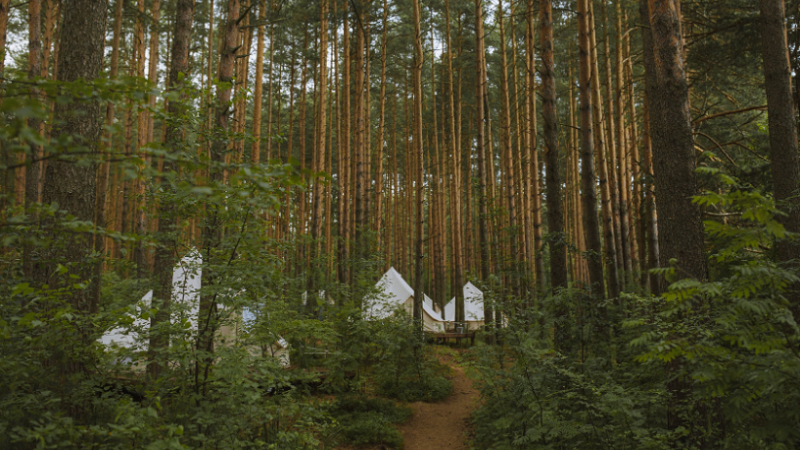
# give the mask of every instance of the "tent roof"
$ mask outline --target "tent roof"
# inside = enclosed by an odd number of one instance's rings
[[[378,319],[386,317],[398,306],[407,301],[410,297],[414,297],[414,290],[403,278],[400,274],[394,267],[390,268],[375,285],[387,295],[386,301],[370,307],[366,315],[370,317]],[[423,311],[436,321],[443,321],[441,315],[434,311],[432,299],[424,294],[423,305]]]
[[[483,292],[470,282],[466,283],[463,288],[463,293],[465,301],[465,319],[468,321],[478,321],[483,320],[484,315],[483,300]],[[454,298],[444,306],[444,319],[450,321],[455,320],[455,298]]]

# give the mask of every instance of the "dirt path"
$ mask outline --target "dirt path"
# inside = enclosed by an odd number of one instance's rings
[[[453,368],[453,394],[445,400],[435,403],[429,403],[417,402],[409,404],[413,411],[413,416],[408,422],[397,427],[404,436],[405,444],[405,450],[468,450],[467,441],[467,433],[470,415],[479,397],[478,391],[472,387],[472,382],[466,375],[461,367],[457,364],[452,356],[442,356],[441,361]]]

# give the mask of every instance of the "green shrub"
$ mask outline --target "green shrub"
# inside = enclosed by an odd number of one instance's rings
[[[348,396],[340,399],[333,403],[331,407],[331,414],[338,420],[340,427],[341,442],[357,446],[381,444],[397,449],[403,449],[403,437],[393,424],[402,423],[409,419],[412,413],[411,408],[398,406],[392,401],[379,398],[365,398]]]

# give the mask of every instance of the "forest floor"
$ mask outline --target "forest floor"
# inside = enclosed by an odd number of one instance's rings
[[[440,361],[452,369],[450,377],[453,384],[453,393],[443,401],[433,403],[415,402],[407,404],[414,411],[411,419],[397,427],[404,437],[405,450],[468,450],[471,431],[471,414],[479,399],[479,393],[453,354],[449,352],[441,352],[438,356]],[[387,448],[380,445],[368,448],[370,450],[382,450]]]

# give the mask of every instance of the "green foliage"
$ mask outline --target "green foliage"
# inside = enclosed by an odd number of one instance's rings
[[[411,416],[412,412],[410,408],[399,406],[392,401],[378,398],[370,398],[346,396],[339,399],[332,404],[330,412],[340,426],[339,432],[342,442],[356,446],[376,444],[383,444],[395,449],[403,449],[403,437],[393,425],[407,421]]]
[[[673,282],[662,298],[625,294],[615,302],[600,303],[577,291],[564,291],[541,300],[539,312],[514,316],[501,336],[504,348],[479,346],[469,354],[471,372],[478,382],[485,403],[474,414],[475,443],[479,449],[596,449],[619,448],[656,449],[794,449],[800,441],[800,414],[795,406],[800,399],[800,331],[791,310],[791,287],[800,281],[796,268],[781,266],[767,258],[776,242],[795,238],[775,221],[779,212],[769,196],[715,169],[701,168],[701,173],[724,187],[695,198],[696,203],[716,210],[730,219],[706,222],[712,271],[710,282],[681,278],[673,266],[655,271]],[[561,354],[553,350],[550,333],[558,324],[564,331]],[[670,427],[670,420],[680,421],[681,427]]]

